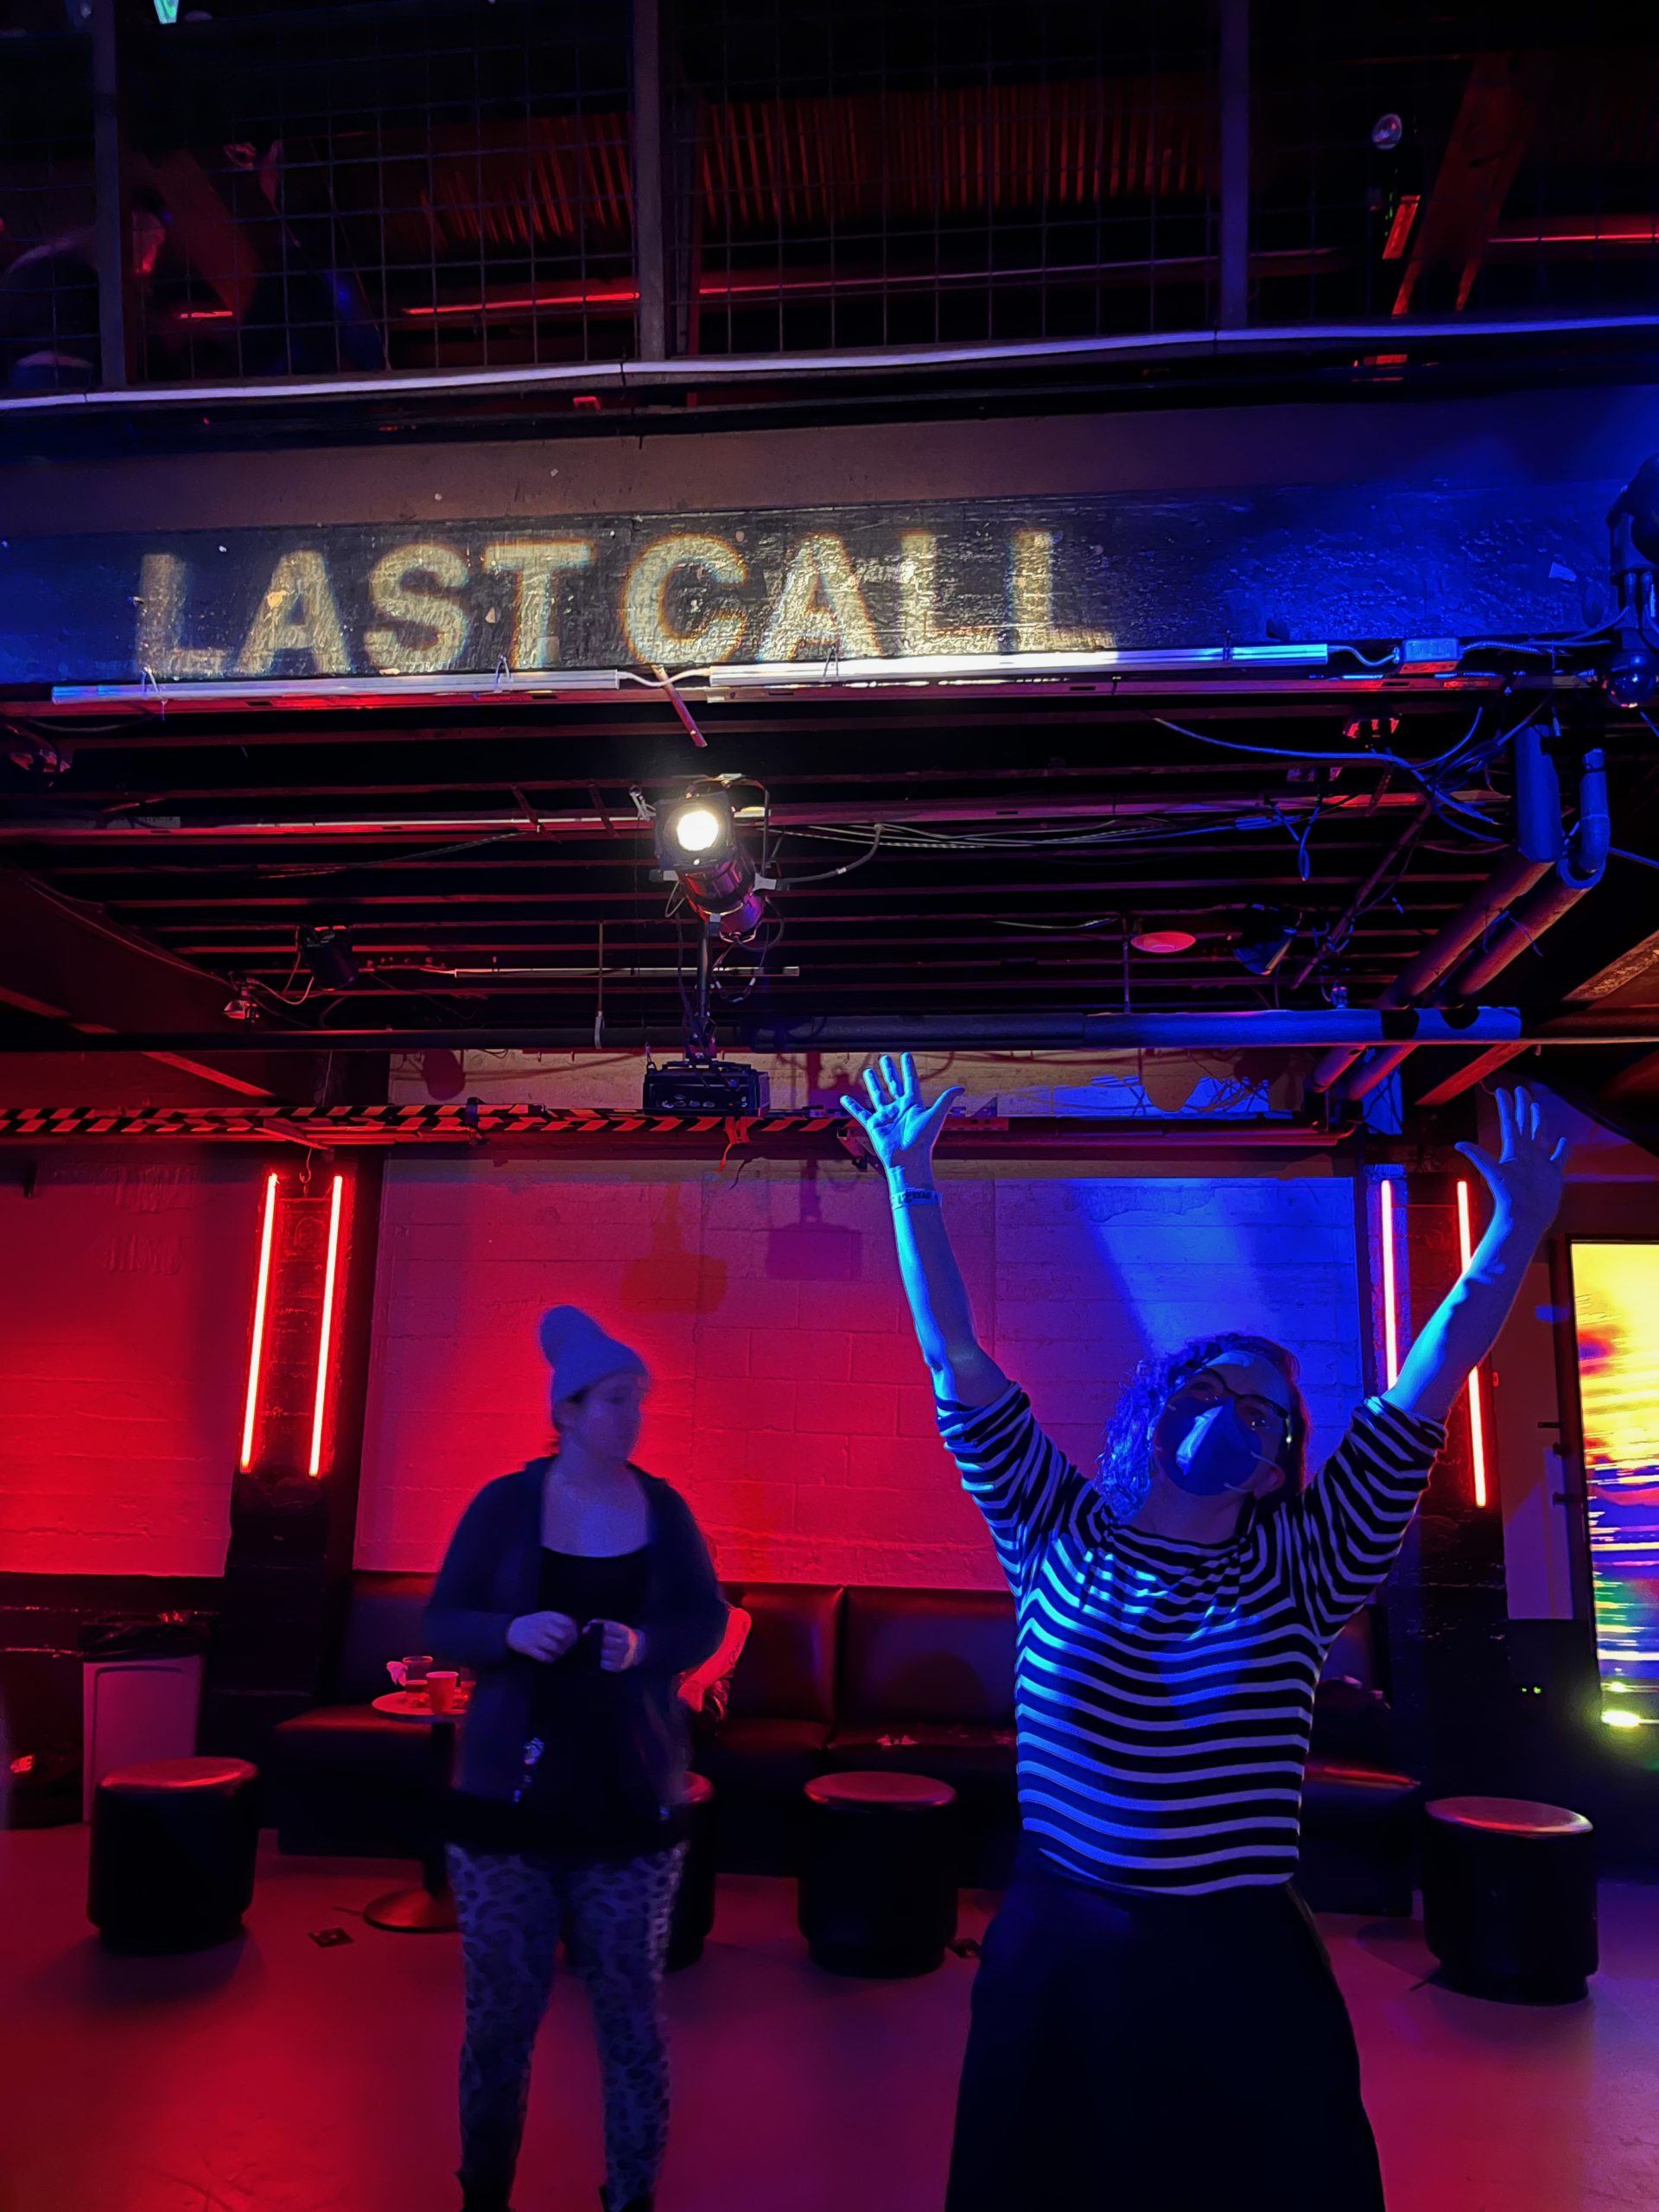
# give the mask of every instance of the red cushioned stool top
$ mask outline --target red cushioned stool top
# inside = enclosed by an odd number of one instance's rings
[[[1555,1836],[1591,1833],[1592,1823],[1585,1816],[1570,1809],[1547,1803],[1498,1797],[1467,1796],[1433,1800],[1425,1808],[1427,1817],[1446,1825],[1513,1835]]]
[[[818,1804],[836,1808],[879,1805],[901,1810],[941,1808],[955,1802],[956,1792],[950,1786],[929,1777],[901,1772],[851,1771],[820,1776],[805,1785],[805,1796]]]
[[[223,1789],[257,1779],[258,1770],[249,1762],[230,1758],[197,1757],[137,1764],[105,1776],[99,1788],[107,1790],[168,1791],[209,1790]]]

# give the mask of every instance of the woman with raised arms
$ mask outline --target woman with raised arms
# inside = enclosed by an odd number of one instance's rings
[[[1491,1347],[1560,1200],[1562,1154],[1526,1090],[1499,1092],[1500,1157],[1461,1146],[1490,1187],[1494,1211],[1478,1250],[1383,1393],[1366,1399],[1316,1478],[1304,1465],[1309,1421],[1289,1350],[1226,1326],[1141,1366],[1121,1395],[1092,1479],[1043,1434],[1026,1397],[979,1343],[931,1169],[934,1142],[957,1091],[925,1102],[908,1055],[866,1073],[867,1102],[843,1099],[888,1177],[903,1285],[937,1395],[942,1438],[985,1516],[1017,1606],[1016,1713],[1023,1844],[1016,1873],[983,1948],[958,2107],[946,2212],[1039,2212],[1069,2205],[1121,2212],[1381,2212],[1383,2193],[1351,2023],[1322,1942],[1293,1885],[1315,1688],[1330,1645],[1389,1573],[1445,1439],[1445,1421],[1471,1370]]]

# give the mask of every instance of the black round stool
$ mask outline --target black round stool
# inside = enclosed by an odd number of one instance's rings
[[[833,1973],[870,1977],[910,1977],[937,1970],[957,1928],[956,1794],[949,1786],[927,1777],[900,1772],[854,1771],[821,1776],[805,1785],[807,1829],[798,1895],[798,1925],[816,1963]]]
[[[139,1955],[194,1950],[227,1942],[237,1934],[252,1895],[257,1834],[257,1768],[235,1758],[192,1758],[137,1764],[108,1774],[99,1785],[93,1802],[87,1915],[111,1949]]]
[[[674,1904],[666,1961],[668,1972],[680,1971],[699,1961],[715,1918],[715,1789],[707,1778],[692,1771],[686,1776],[683,1802],[687,1809],[689,1828],[686,1854]]]
[[[1437,1800],[1427,1804],[1423,1879],[1425,1937],[1447,1986],[1467,1994],[1520,2002],[1564,2003],[1581,1999],[1598,1962],[1595,1843],[1592,1822],[1580,1814],[1554,1805],[1502,1798],[1472,1796]]]

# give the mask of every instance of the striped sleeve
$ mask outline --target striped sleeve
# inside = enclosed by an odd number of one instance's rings
[[[1404,1412],[1374,1395],[1360,1406],[1338,1449],[1300,1499],[1285,1510],[1284,1526],[1292,1568],[1311,1618],[1320,1632],[1332,1637],[1386,1580],[1446,1440],[1446,1425]]]
[[[1020,1586],[1030,1565],[1053,1535],[1073,1524],[1093,1486],[1038,1425],[1025,1392],[1016,1383],[988,1407],[967,1407],[940,1400],[936,1408],[942,1440],[958,1467],[964,1486],[985,1516],[1001,1564],[1011,1586]]]

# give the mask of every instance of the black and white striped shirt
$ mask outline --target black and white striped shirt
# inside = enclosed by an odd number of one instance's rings
[[[940,1433],[987,1520],[1017,1605],[1016,1713],[1022,1825],[1060,1866],[1086,1879],[1141,1889],[1195,1893],[1286,1882],[1294,1872],[1315,1689],[1325,1656],[1342,1627],[1386,1577],[1446,1437],[1444,1427],[1370,1397],[1357,1413],[1339,1447],[1300,1499],[1252,1519],[1228,1545],[1211,1547],[1147,1535],[1111,1520],[1098,1491],[1039,1427],[1024,1392],[1014,1385],[989,1407],[939,1406]]]

